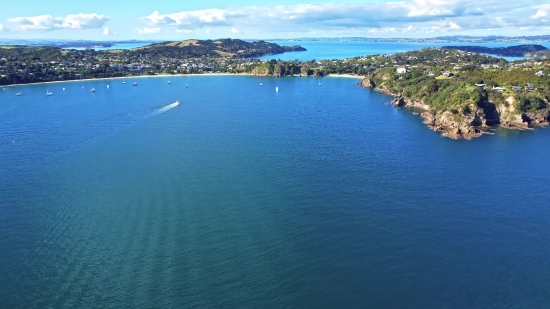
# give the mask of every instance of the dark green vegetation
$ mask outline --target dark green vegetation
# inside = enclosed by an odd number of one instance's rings
[[[431,125],[439,127],[442,131],[447,128],[454,129],[462,134],[467,130],[478,133],[473,127],[502,123],[506,126],[515,127],[524,127],[529,124],[547,124],[550,116],[550,79],[548,75],[550,67],[550,61],[531,62],[525,61],[510,63],[489,56],[481,63],[474,60],[467,53],[456,50],[444,49],[426,49],[421,51],[398,54],[389,60],[403,65],[404,59],[413,58],[421,64],[409,65],[405,73],[399,74],[395,67],[381,68],[369,75],[362,85],[368,87],[374,87],[400,98],[395,105],[408,105],[422,107],[430,111],[425,117]],[[442,72],[451,72],[450,77],[442,76]]]
[[[455,49],[469,52],[489,54],[493,55],[509,57],[515,57],[532,56],[538,52],[545,52],[549,50],[541,45],[529,44],[527,45],[521,45],[506,47],[495,47],[495,48],[480,46],[446,46],[442,48],[447,49]]]

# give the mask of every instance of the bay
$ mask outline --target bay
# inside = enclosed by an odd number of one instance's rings
[[[444,46],[467,46],[506,47],[519,45],[528,43],[430,43],[405,43],[397,42],[398,43],[385,42],[332,41],[272,41],[282,46],[289,46],[300,45],[308,50],[304,52],[292,52],[275,55],[267,55],[259,58],[263,60],[277,59],[286,60],[298,60],[302,61],[319,60],[342,59],[381,54],[391,54],[419,50],[425,48],[440,48]],[[509,61],[525,59],[524,57],[501,57]],[[537,43],[538,44],[550,48],[550,43]]]
[[[0,308],[321,308],[545,308],[550,306],[550,209],[546,206],[550,167],[547,163],[550,130],[518,131],[495,129],[493,133],[471,141],[451,141],[426,128],[413,113],[384,105],[390,97],[355,86],[357,79],[324,78],[322,88],[314,78],[263,79],[264,87],[258,87],[258,78],[239,76],[200,76],[192,77],[139,78],[137,87],[130,86],[134,80],[89,81],[13,87],[0,92]],[[46,87],[54,96],[45,97]]]

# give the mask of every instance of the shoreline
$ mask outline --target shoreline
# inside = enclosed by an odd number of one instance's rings
[[[204,76],[246,76],[266,78],[279,78],[275,76],[261,76],[248,73],[205,73],[203,74],[181,74],[159,75],[144,75],[124,77],[93,78],[89,79],[81,79],[58,81],[54,81],[31,83],[27,83],[7,85],[1,86],[3,88],[34,85],[40,85],[55,84],[64,83],[85,82],[94,81],[117,80],[123,79],[144,78],[150,78],[173,77],[182,77],[189,76],[193,77]],[[363,76],[347,74],[330,74],[323,77],[342,78],[359,79],[363,79]],[[319,78],[312,76],[286,76],[281,78],[292,77],[302,77]]]

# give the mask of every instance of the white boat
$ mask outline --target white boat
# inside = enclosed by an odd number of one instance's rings
[[[64,92],[66,88],[63,88],[63,90]]]
[[[50,96],[54,94],[53,93],[49,92],[46,88],[46,96]]]
[[[319,86],[322,86],[321,81],[319,81]]]
[[[135,83],[134,81],[133,86],[137,86],[138,85],[136,81]]]
[[[95,94],[96,91],[94,87],[93,89],[92,87],[91,92],[94,92]]]
[[[276,86],[276,92],[280,91],[279,90],[278,86],[277,88]]]
[[[172,84],[171,81],[168,81],[167,84]]]
[[[189,87],[187,83],[186,84],[186,88],[188,88]]]
[[[24,94],[22,93],[16,93],[15,96],[21,96]]]
[[[262,80],[260,78],[260,82],[259,86],[263,86]]]
[[[123,80],[122,84],[126,84],[125,80],[124,82]]]
[[[110,85],[107,85],[107,89],[111,88],[110,87]]]

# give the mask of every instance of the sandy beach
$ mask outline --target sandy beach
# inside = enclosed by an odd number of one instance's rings
[[[153,75],[141,75],[137,76],[117,77],[105,78],[83,79],[71,80],[59,81],[43,82],[33,83],[17,84],[1,86],[4,88],[11,87],[34,85],[53,84],[64,83],[87,82],[90,81],[113,80],[127,79],[129,80],[133,79],[148,78],[175,77],[181,77],[190,76],[194,77],[201,76],[253,76],[265,78],[278,78],[273,76],[260,76],[247,73],[206,73],[202,74],[187,74]],[[362,79],[362,76],[347,74],[331,74],[324,77],[341,78],[347,78]],[[291,76],[294,77],[305,77],[316,78],[311,76]],[[291,77],[290,75],[285,77]]]

